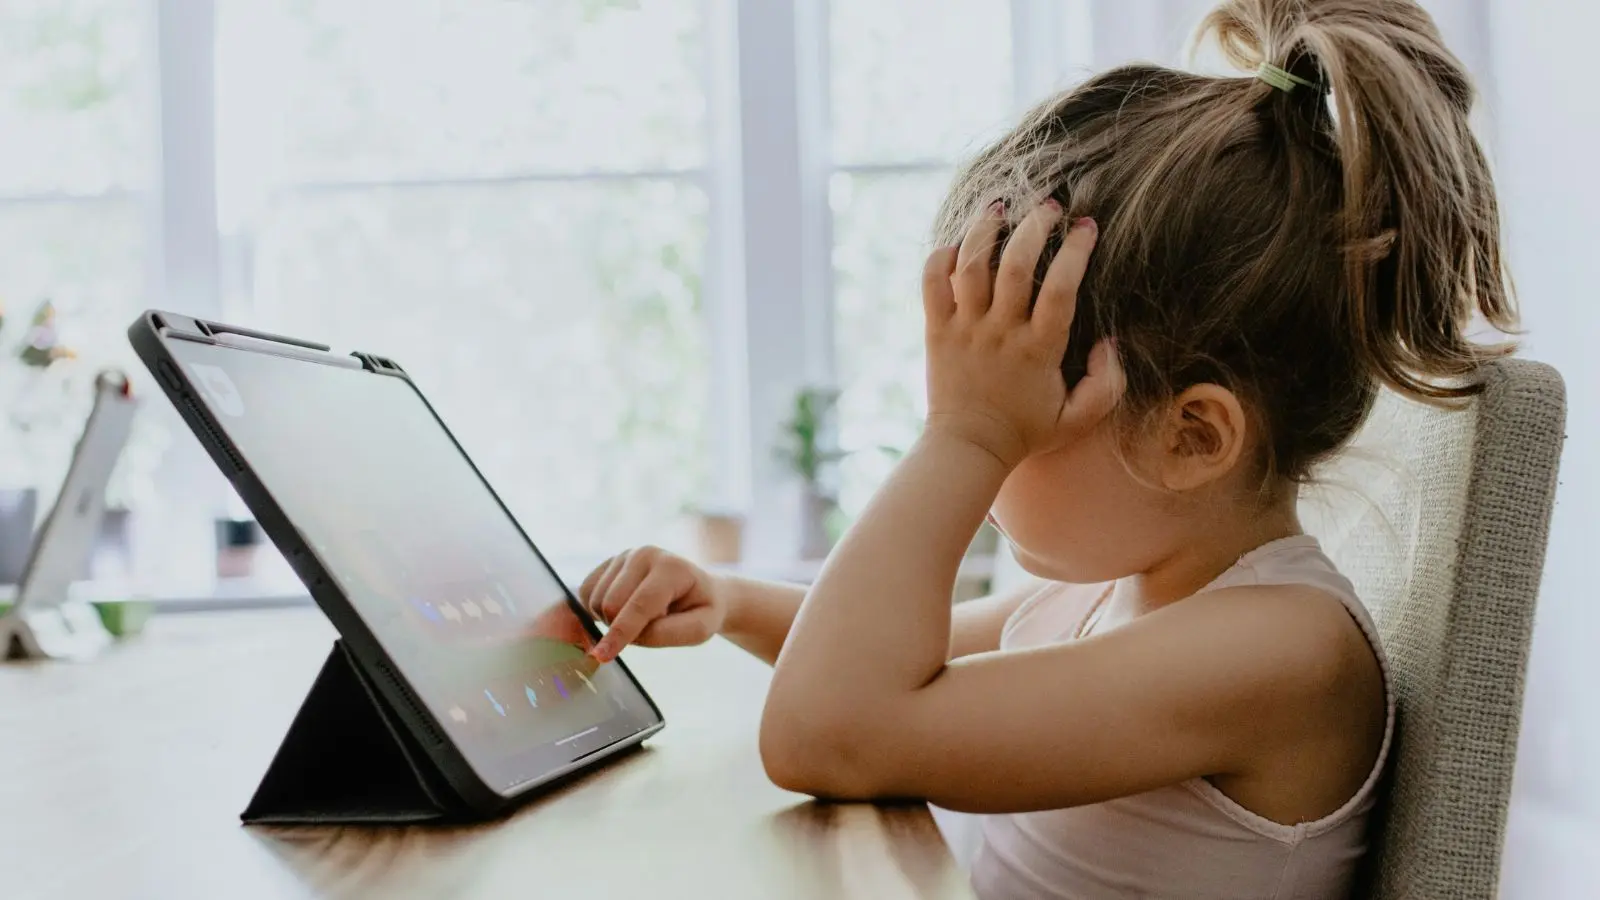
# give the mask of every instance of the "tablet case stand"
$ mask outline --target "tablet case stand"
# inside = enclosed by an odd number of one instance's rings
[[[241,819],[247,824],[399,824],[459,821],[470,817],[429,756],[419,746],[342,642],[337,640]]]

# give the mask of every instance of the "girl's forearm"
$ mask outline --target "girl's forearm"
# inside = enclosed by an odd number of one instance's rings
[[[999,459],[971,442],[931,428],[902,462],[827,562],[800,609],[778,662],[768,703],[769,712],[807,716],[870,703],[875,695],[915,691],[936,676],[948,660],[952,625],[950,600],[963,554],[992,504],[1009,470]]]
[[[720,634],[735,645],[770,664],[775,664],[805,598],[806,587],[795,584],[765,581],[729,575],[718,575],[716,590],[724,592],[727,612]],[[1000,631],[1008,616],[1036,586],[957,604],[951,615],[953,633],[948,657],[998,650]]]
[[[718,575],[716,590],[722,592],[727,612],[720,634],[731,642],[769,664],[775,663],[784,645],[807,590],[799,585],[764,581],[731,575]]]

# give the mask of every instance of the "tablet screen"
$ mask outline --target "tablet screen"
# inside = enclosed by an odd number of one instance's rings
[[[254,352],[173,340],[170,349],[241,453],[412,687],[488,787],[507,795],[568,763],[657,724],[658,716],[628,675],[617,664],[598,665],[585,652],[595,639],[592,626],[413,388],[402,379]]]

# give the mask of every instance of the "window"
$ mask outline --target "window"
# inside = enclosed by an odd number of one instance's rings
[[[404,363],[525,525],[554,556],[588,557],[641,541],[660,541],[685,506],[714,501],[746,505],[753,529],[789,518],[772,454],[793,387],[820,379],[841,385],[841,437],[854,453],[842,471],[845,508],[856,510],[892,462],[876,448],[908,445],[923,414],[918,276],[934,211],[959,160],[1003,129],[1042,71],[1053,74],[1056,21],[1088,0],[891,0],[754,4],[718,0],[11,0],[0,7],[0,300],[10,321],[0,336],[2,412],[58,426],[0,433],[0,486],[54,483],[77,429],[75,413],[51,394],[103,364],[123,364],[141,377],[123,334],[133,311],[155,304],[383,353]],[[144,415],[118,481],[121,498],[158,511],[140,566],[156,580],[209,575],[210,517],[224,511],[227,493],[171,413]],[[11,376],[26,319],[46,297],[58,308],[61,340],[84,357],[59,383]],[[794,552],[777,527],[756,555]],[[782,292],[761,293],[774,277],[792,279]]]
[[[890,467],[893,457],[877,448],[904,448],[915,437],[925,412],[920,275],[930,244],[932,221],[954,174],[954,164],[1004,129],[1014,109],[1010,5],[989,0],[881,0],[870,3],[832,2],[829,12],[832,177],[829,186],[833,223],[833,268],[836,377],[842,389],[839,408],[841,445],[851,454],[841,466],[841,501],[847,513],[858,511]]]
[[[327,0],[219,0],[217,71],[219,194],[230,305],[268,327],[389,355],[405,365],[528,531],[551,554],[588,556],[659,537],[668,524],[703,491],[707,434],[707,332],[701,319],[701,282],[707,237],[705,29],[699,0],[547,3]]]
[[[146,6],[137,0],[9,0],[0,7],[0,188],[0,405],[0,487],[37,486],[48,495],[59,483],[92,398],[88,386],[97,368],[133,364],[123,330],[146,301],[146,200],[150,109],[144,89]],[[46,369],[23,364],[18,357],[35,311],[48,300],[55,308],[58,343],[77,352],[78,360]],[[113,490],[112,502],[129,502],[159,462],[163,427],[140,427]]]

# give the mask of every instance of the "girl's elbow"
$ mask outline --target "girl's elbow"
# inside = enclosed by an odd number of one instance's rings
[[[851,729],[846,723],[820,722],[812,717],[775,713],[770,707],[763,716],[759,737],[759,750],[765,774],[773,784],[783,789],[820,798],[846,800],[871,799],[875,794],[870,773],[861,763],[863,756],[857,738],[851,735]]]
[[[835,797],[838,791],[829,783],[825,775],[826,767],[818,765],[787,749],[773,749],[768,741],[762,741],[761,757],[764,770],[771,783],[784,790],[821,798]]]

